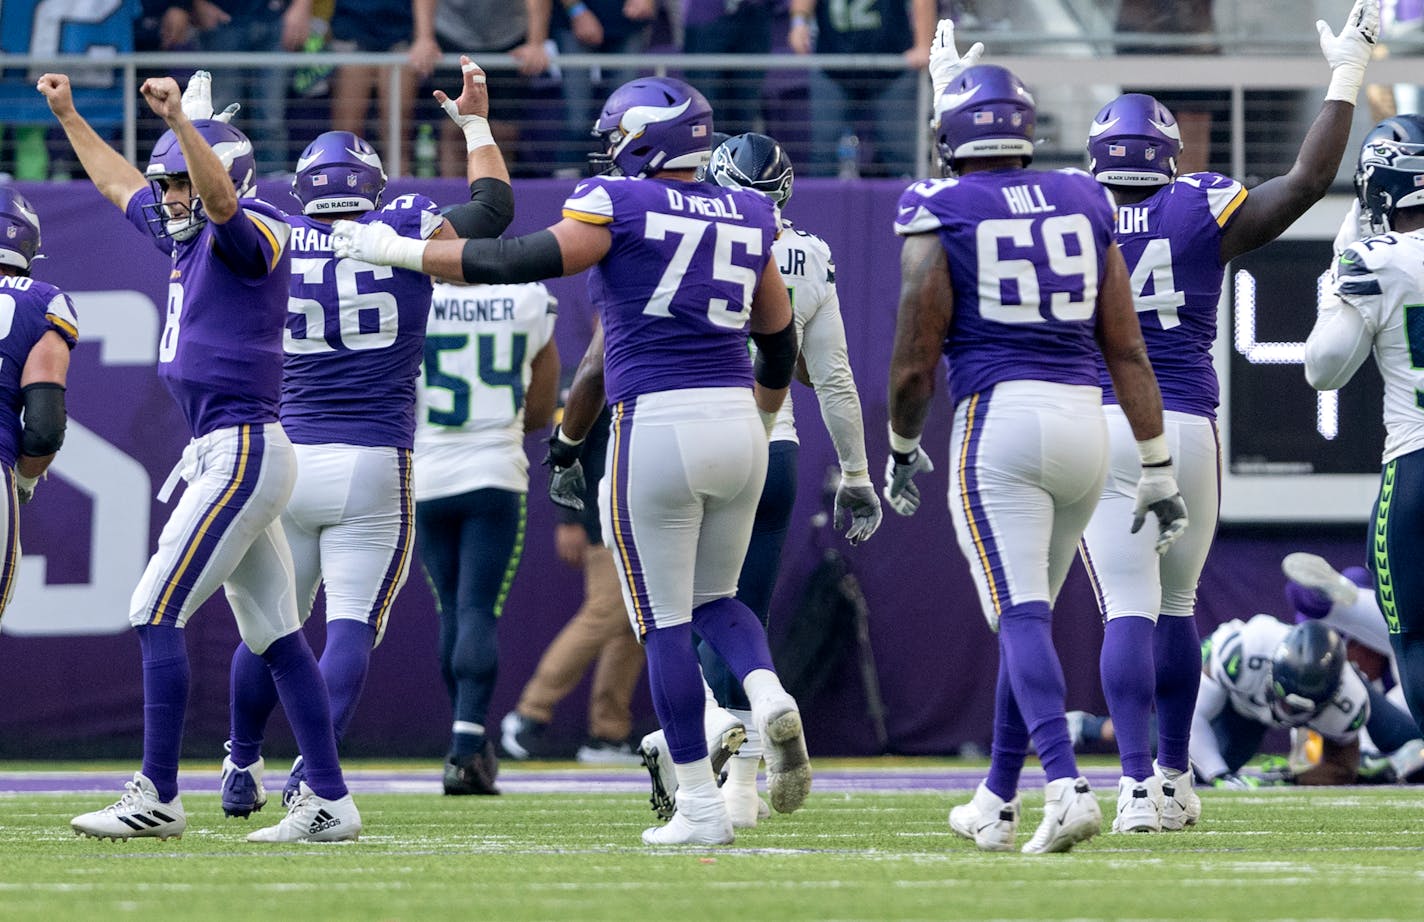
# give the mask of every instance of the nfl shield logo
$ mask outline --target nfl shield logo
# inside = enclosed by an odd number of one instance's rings
[[[994,120],[994,114],[989,111],[981,111],[973,113],[973,125],[985,125],[992,124]]]
[[[1156,151],[1155,147],[1150,147],[1146,149],[1144,156],[1146,160],[1150,161],[1155,159]]]
[[[1125,157],[1127,153],[1125,146],[1121,145],[1111,144],[1108,148],[1108,155],[1112,157]]]
[[[18,228],[12,224],[6,228],[7,237],[11,239],[15,238],[17,235]]]
[[[355,174],[351,174],[347,176],[346,182],[349,188],[355,188],[358,182],[359,177]]]
[[[327,184],[328,179],[326,175],[322,174],[318,174],[313,176],[311,181],[313,186],[322,186]]]

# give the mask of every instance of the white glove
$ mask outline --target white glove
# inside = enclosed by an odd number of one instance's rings
[[[1322,53],[1333,72],[1325,99],[1343,101],[1354,105],[1363,81],[1365,67],[1370,59],[1379,30],[1380,18],[1379,0],[1356,0],[1352,9],[1339,35],[1334,34],[1324,19],[1316,22]]]
[[[21,474],[17,470],[15,476],[17,493],[19,504],[24,505],[29,503],[33,498],[34,493],[39,477],[28,477]]]
[[[391,227],[378,221],[363,223],[340,219],[333,224],[331,234],[333,252],[336,258],[350,258],[377,265],[393,266],[419,272],[423,270],[423,256],[428,241],[402,237]]]
[[[842,477],[834,502],[833,526],[838,530],[849,524],[845,536],[852,546],[857,545],[871,537],[881,524],[883,514],[879,499],[868,476],[863,474],[855,478]]]
[[[191,77],[181,97],[181,109],[190,120],[210,119],[228,123],[240,109],[240,103],[232,103],[221,113],[215,115],[211,97],[211,74],[204,70],[198,70]]]
[[[1134,516],[1131,533],[1136,534],[1143,526],[1148,512],[1154,513],[1158,520],[1159,531],[1155,544],[1156,554],[1163,555],[1185,531],[1188,525],[1187,509],[1175,479],[1173,464],[1169,461],[1165,464],[1143,467],[1137,488]]]
[[[951,19],[946,18],[939,21],[931,46],[928,67],[934,90],[935,98],[963,71],[977,64],[985,49],[981,42],[976,42],[961,56],[956,49],[955,40],[955,26]]]
[[[895,453],[891,452],[887,462],[885,478],[886,482],[882,494],[894,511],[903,516],[913,515],[918,508],[921,500],[919,489],[913,481],[914,476],[922,472],[929,472],[934,470],[932,463],[926,453],[917,446],[911,453],[902,456],[903,460],[897,460]]]

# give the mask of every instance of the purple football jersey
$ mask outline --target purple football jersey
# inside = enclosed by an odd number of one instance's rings
[[[241,199],[239,213],[222,226],[208,220],[197,235],[183,242],[155,235],[144,208],[156,200],[150,186],[133,195],[125,214],[129,221],[173,256],[165,324],[159,347],[159,375],[179,405],[195,438],[222,427],[276,422],[281,381],[283,327],[290,271],[285,247],[291,231],[279,209],[258,199]]]
[[[1159,384],[1165,409],[1214,418],[1219,400],[1219,386],[1212,359],[1224,268],[1219,259],[1221,235],[1248,194],[1239,182],[1214,172],[1182,175],[1140,203],[1118,207],[1116,239],[1124,255],[1144,340]],[[1100,367],[1105,403],[1117,402],[1105,366]]]
[[[1095,316],[1097,293],[1105,268],[1105,255],[1112,242],[1113,212],[1104,190],[1087,174],[1077,170],[1042,171],[1007,169],[972,173],[957,179],[928,180],[913,185],[901,196],[895,228],[902,235],[936,232],[947,253],[955,306],[943,350],[949,361],[948,385],[954,402],[1008,380],[1038,380],[1077,385],[1098,384]]]
[[[423,360],[425,331],[431,303],[432,279],[423,273],[332,257],[330,225],[304,215],[287,217],[292,227],[290,300],[284,349],[286,353],[280,419],[292,442],[300,444],[335,443],[379,447],[412,448],[417,377]],[[403,237],[426,239],[442,225],[436,205],[425,196],[405,194],[378,211],[364,213],[357,222],[387,224]]]
[[[0,462],[13,467],[18,458],[22,432],[21,415],[23,404],[21,389],[22,371],[35,344],[50,330],[57,332],[72,350],[77,342],[77,316],[69,296],[50,284],[21,276],[0,276],[0,327],[6,331],[0,341],[0,406],[4,407],[0,420]]]
[[[610,251],[588,276],[591,299],[601,312],[605,335],[605,384],[610,404],[646,393],[701,387],[753,386],[747,339],[751,298],[771,252],[777,229],[773,203],[755,191],[727,189],[710,184],[668,180],[597,177],[581,181],[563,207],[564,217],[609,227],[613,237]]]

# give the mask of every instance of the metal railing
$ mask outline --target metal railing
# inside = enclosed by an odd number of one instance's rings
[[[1017,72],[1039,97],[1042,158],[1049,162],[1080,163],[1087,128],[1096,109],[1123,88],[1148,85],[1157,90],[1212,90],[1224,94],[1221,109],[1229,128],[1229,156],[1222,166],[1238,177],[1248,175],[1247,95],[1260,90],[1297,91],[1316,100],[1330,73],[1319,55],[1143,55],[1097,56],[1090,41],[1078,35],[1074,50],[1050,54],[1003,54],[990,59]],[[348,65],[385,67],[384,82],[391,99],[402,100],[405,57],[399,54],[196,54],[144,53],[99,60],[87,56],[6,57],[5,69],[26,68],[31,80],[40,72],[113,68],[116,93],[122,100],[121,152],[134,163],[140,159],[140,124],[154,133],[162,128],[143,105],[137,89],[143,77],[153,73],[180,73],[201,67],[215,73],[214,99],[221,105],[233,97],[224,90],[224,73],[240,69],[277,69],[289,72],[318,65],[338,68]],[[815,70],[849,79],[904,72],[903,60],[897,55],[836,56],[643,54],[630,56],[564,55],[556,60],[561,70],[629,68],[655,74],[720,71],[803,81]],[[1367,80],[1383,84],[1424,82],[1424,69],[1414,60],[1397,54],[1371,66]],[[796,112],[799,97],[792,97],[776,123],[768,117],[764,128],[773,135],[802,130],[819,115],[809,107]],[[933,151],[926,118],[914,118],[914,174],[931,173]],[[1283,110],[1264,116],[1268,136],[1277,128],[1283,144],[1297,145],[1304,129],[1293,130],[1298,119]],[[289,164],[304,144],[324,127],[310,124],[299,136],[288,123],[284,138],[259,137],[259,143],[284,143]],[[392,104],[381,128],[385,138],[410,138],[405,105]],[[386,144],[382,151],[390,176],[410,172],[401,144]],[[514,74],[518,64],[508,55],[480,55],[479,64],[492,74]],[[922,73],[915,82],[915,113],[931,112],[930,83]],[[591,150],[587,136],[563,137],[558,143]],[[458,55],[449,54],[440,63],[458,81]],[[797,164],[824,169],[828,164]],[[1030,37],[1015,36],[1017,46]]]

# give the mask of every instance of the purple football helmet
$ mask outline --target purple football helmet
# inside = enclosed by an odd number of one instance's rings
[[[1177,175],[1177,160],[1183,148],[1180,131],[1172,112],[1148,94],[1131,93],[1119,96],[1100,110],[1090,128],[1088,141],[1089,169],[1100,184],[1125,186],[1159,186],[1171,183]]]
[[[666,77],[637,78],[624,84],[610,95],[595,123],[593,133],[604,140],[604,151],[589,158],[600,170],[637,178],[667,170],[704,168],[709,160],[713,123],[711,106],[700,92],[680,80]]]
[[[368,142],[353,133],[345,131],[330,131],[320,135],[309,144],[298,159],[292,188],[294,196],[302,203],[304,215],[373,211],[378,207],[387,179],[378,154]]]
[[[941,92],[936,101],[935,124],[936,145],[943,170],[952,170],[955,161],[968,158],[1019,156],[1027,164],[1033,157],[1036,116],[1035,101],[1020,79],[1007,69],[996,65],[976,65],[965,70]]]
[[[40,226],[37,214],[28,201],[10,186],[0,186],[0,264],[28,271],[37,254],[40,243]]]
[[[169,177],[180,176],[187,180],[188,168],[175,132],[170,129],[161,136],[154,148],[145,172],[154,190],[156,202],[148,208],[150,225],[155,226],[161,234],[184,241],[196,235],[206,221],[199,198],[190,194],[186,214],[170,219],[162,201]],[[192,122],[199,134],[211,147],[229,173],[239,198],[252,197],[255,189],[255,160],[251,142],[243,132],[224,122],[212,119],[202,119]]]

